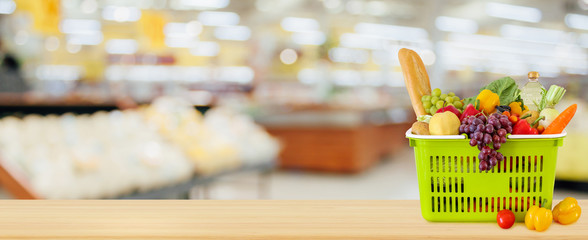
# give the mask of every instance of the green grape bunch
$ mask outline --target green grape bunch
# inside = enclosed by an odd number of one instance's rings
[[[432,89],[431,95],[422,95],[421,101],[426,112],[431,115],[436,114],[437,110],[446,106],[452,105],[458,109],[458,110],[463,111],[464,106],[462,100],[452,92],[447,93],[443,93],[439,88]]]

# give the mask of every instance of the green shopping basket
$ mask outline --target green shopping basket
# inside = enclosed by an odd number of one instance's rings
[[[429,221],[452,222],[485,222],[496,221],[497,212],[503,209],[508,209],[512,211],[518,221],[523,221],[527,210],[531,206],[541,204],[547,208],[551,208],[555,176],[555,171],[558,147],[562,145],[566,133],[547,135],[509,135],[507,142],[502,145],[499,151],[504,155],[504,160],[487,172],[478,170],[479,162],[477,158],[479,151],[477,147],[471,147],[465,135],[434,136],[428,135],[413,135],[410,129],[406,132],[406,136],[410,141],[410,146],[414,148],[420,198],[421,211],[424,218]]]

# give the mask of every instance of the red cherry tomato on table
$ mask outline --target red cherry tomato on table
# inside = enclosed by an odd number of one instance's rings
[[[506,209],[499,211],[497,215],[497,222],[500,227],[504,229],[508,229],[509,228],[514,224],[515,220],[515,216],[512,211],[508,210],[509,209]]]

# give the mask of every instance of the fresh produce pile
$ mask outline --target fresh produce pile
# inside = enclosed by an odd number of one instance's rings
[[[505,157],[498,151],[511,135],[526,135],[530,138],[534,135],[561,134],[575,114],[578,104],[573,104],[560,113],[553,108],[562,98],[566,91],[563,87],[553,85],[547,90],[536,80],[540,75],[536,72],[529,72],[529,82],[520,89],[512,78],[506,77],[496,80],[481,88],[476,96],[461,99],[452,92],[445,94],[438,88],[431,91],[429,79],[422,61],[416,52],[408,49],[400,49],[399,58],[407,89],[418,121],[412,125],[411,133],[418,135],[465,135],[471,147],[477,147],[480,151],[478,156],[480,171],[488,171],[501,162]],[[537,206],[532,206],[528,209],[524,219],[525,225],[529,230],[543,231],[547,230],[553,221],[563,225],[571,224],[577,221],[581,214],[581,209],[576,199],[568,197],[555,206],[552,210],[544,207],[545,202]],[[503,209],[497,213],[496,220],[499,226],[504,229],[512,227],[515,221],[515,215],[510,209]]]
[[[547,92],[542,86],[538,93],[539,99],[524,99],[521,94],[525,87],[521,91],[513,78],[505,77],[494,81],[480,89],[478,94],[469,98],[461,99],[452,92],[445,94],[438,88],[431,91],[430,83],[424,67],[420,62],[420,57],[413,51],[403,48],[399,53],[399,57],[403,71],[406,84],[417,119],[411,129],[411,133],[419,135],[453,135],[464,134],[468,136],[470,146],[480,149],[478,157],[480,159],[479,168],[482,172],[490,170],[505,158],[498,151],[508,138],[508,134],[518,135],[561,134],[576,112],[577,105],[573,104],[561,113],[553,108],[561,99],[566,91],[563,87],[552,85]],[[533,103],[537,110],[531,110],[525,104],[525,100]],[[537,72],[531,72],[529,76],[538,76]]]

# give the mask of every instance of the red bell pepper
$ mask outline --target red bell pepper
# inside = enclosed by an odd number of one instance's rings
[[[538,134],[538,130],[534,128],[531,127],[527,121],[521,120],[523,121],[519,121],[514,125],[513,129],[512,134]]]
[[[460,120],[461,121],[466,118],[470,116],[475,116],[481,112],[479,111],[475,108],[473,104],[468,104],[466,107],[466,108],[461,115]]]

